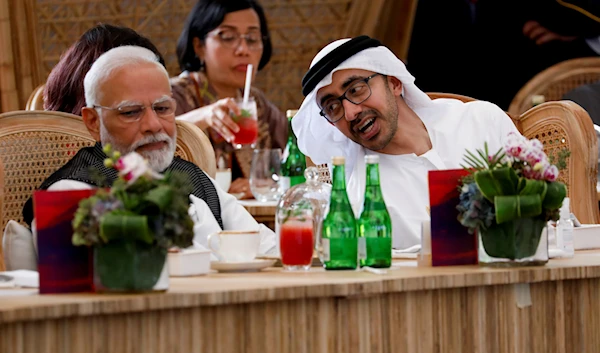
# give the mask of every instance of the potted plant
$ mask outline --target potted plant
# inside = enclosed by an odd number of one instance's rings
[[[73,244],[77,246],[83,245],[93,247],[94,284],[97,291],[147,291],[155,289],[167,290],[168,286],[167,250],[173,246],[183,248],[191,246],[193,237],[193,222],[188,214],[190,186],[185,175],[174,173],[166,173],[162,175],[153,171],[143,157],[134,151],[122,157],[117,151],[112,152],[109,144],[103,150],[109,156],[104,163],[108,168],[115,168],[118,172],[118,178],[109,189],[100,189],[92,196],[80,202],[73,221]],[[156,287],[159,278],[166,278],[166,286]]]
[[[486,143],[484,150],[477,150],[475,154],[467,150],[464,167],[470,172],[468,176],[463,179],[460,188],[460,201],[457,207],[459,213],[458,220],[472,232],[477,232],[479,240],[479,261],[481,265],[504,266],[543,265],[548,261],[547,238],[545,232],[547,221],[558,219],[558,213],[567,192],[565,184],[557,180],[559,172],[557,165],[553,165],[544,152],[542,143],[538,139],[528,140],[515,132],[508,135],[505,147],[490,156]],[[559,166],[564,167],[568,151],[564,150],[559,153]]]

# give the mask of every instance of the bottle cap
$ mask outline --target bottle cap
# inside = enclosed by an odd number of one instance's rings
[[[378,164],[379,162],[379,156],[377,155],[365,155],[364,159],[366,164]]]
[[[292,110],[287,110],[286,113],[286,117],[289,119],[293,118],[297,113],[299,111],[296,109]]]
[[[332,161],[333,165],[345,165],[345,157],[341,156],[334,156],[333,158],[332,156]]]

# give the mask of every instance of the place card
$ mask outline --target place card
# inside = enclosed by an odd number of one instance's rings
[[[469,234],[468,229],[459,223],[457,218],[459,213],[456,207],[459,202],[459,185],[462,177],[466,176],[468,172],[462,169],[446,170],[429,171],[429,185],[431,228],[431,256],[432,266],[465,265],[478,263],[477,246],[477,239],[475,234]]]
[[[94,194],[96,190],[71,190],[67,191],[36,191],[33,196],[34,212],[37,231],[38,253],[39,293],[50,293],[87,292],[93,291],[93,276],[92,249],[85,246],[74,246],[71,239],[73,234],[72,221],[80,201]]]

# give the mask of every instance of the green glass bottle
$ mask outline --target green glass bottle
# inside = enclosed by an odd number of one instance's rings
[[[288,127],[289,131],[288,136],[288,140],[283,155],[281,172],[283,177],[284,177],[285,189],[305,182],[304,172],[306,168],[306,157],[299,149],[297,143],[297,139],[292,129],[291,122],[292,118],[297,112],[297,110],[288,110],[286,113],[288,120]]]
[[[360,265],[378,268],[389,268],[391,264],[392,240],[392,234],[391,219],[386,207],[381,190],[380,184],[379,165],[379,157],[376,155],[365,155],[366,171],[366,183],[363,208],[362,212],[358,221],[359,243],[359,253]]]
[[[345,169],[344,171],[345,157],[333,157],[333,178],[331,195],[330,199],[329,210],[323,222],[321,238],[322,254],[322,259],[326,270],[334,270],[355,269],[358,264],[358,244],[356,220],[346,192]]]

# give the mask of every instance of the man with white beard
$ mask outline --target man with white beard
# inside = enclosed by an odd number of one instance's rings
[[[236,198],[224,191],[196,165],[174,156],[176,145],[175,101],[172,97],[168,74],[154,53],[147,49],[133,46],[122,46],[107,51],[96,60],[85,77],[84,86],[86,105],[82,110],[82,118],[91,135],[97,142],[95,146],[81,149],[71,160],[43,182],[39,189],[58,190],[87,189],[101,186],[91,170],[97,170],[111,185],[117,178],[117,170],[104,166],[105,154],[102,147],[109,144],[123,155],[134,151],[146,158],[152,169],[158,172],[175,171],[187,174],[193,191],[190,197],[190,214],[194,222],[194,242],[206,246],[206,235],[222,230],[241,230],[260,229],[262,237],[260,253],[269,253],[275,248],[275,237],[273,232],[263,225],[259,225],[247,211],[238,203]],[[31,199],[26,204],[23,211],[25,221],[30,224],[33,218]]]

